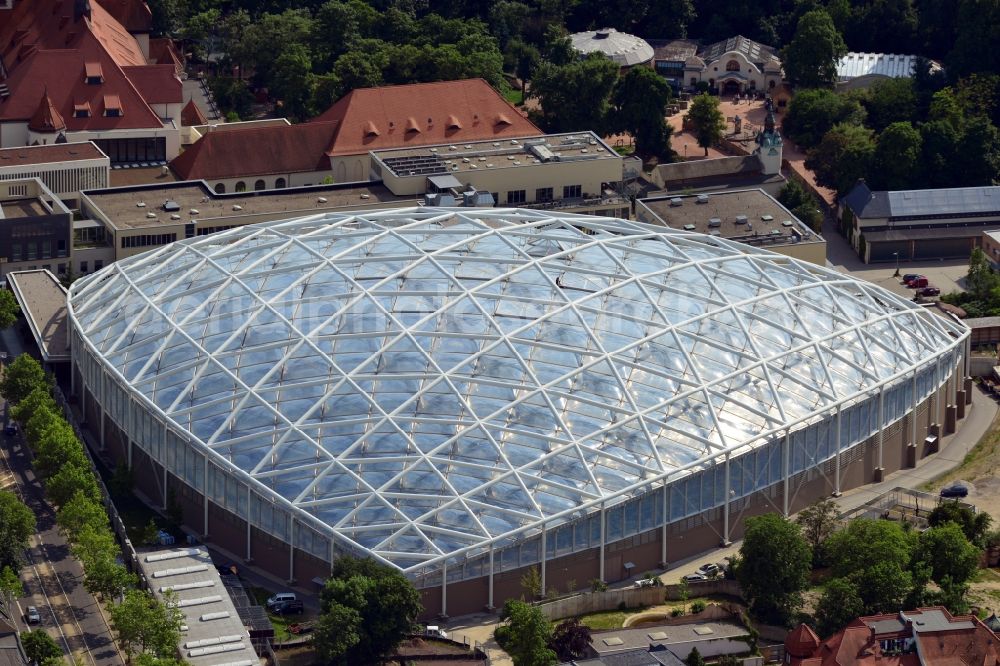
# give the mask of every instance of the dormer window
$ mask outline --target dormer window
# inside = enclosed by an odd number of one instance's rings
[[[462,126],[457,117],[453,115],[449,115],[447,121],[447,130],[458,130],[462,128]]]
[[[100,63],[96,62],[85,62],[85,80],[88,85],[98,85],[104,82],[104,79]]]
[[[364,136],[367,138],[371,138],[379,136],[380,133],[374,123],[369,121],[365,124],[364,131]]]
[[[122,112],[121,105],[119,97],[116,95],[104,95],[104,115],[107,117],[122,117]]]
[[[415,119],[411,117],[407,119],[406,132],[407,134],[416,133],[420,133],[420,129]]]
[[[90,105],[89,102],[75,103],[74,107],[73,118],[89,118],[91,115]]]
[[[494,124],[496,126],[508,126],[513,125],[509,118],[505,115],[501,113],[496,116]]]

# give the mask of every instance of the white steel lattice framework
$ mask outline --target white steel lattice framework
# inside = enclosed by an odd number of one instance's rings
[[[728,502],[776,479],[835,456],[894,420],[941,384],[956,366],[968,331],[872,284],[814,265],[726,240],[615,219],[511,209],[419,209],[314,216],[190,239],[116,263],[72,286],[70,300],[74,358],[88,384],[132,440],[207,495],[299,546],[295,524],[315,531],[333,551],[369,553],[413,575],[488,554],[492,572],[494,550],[541,536],[541,553],[557,550],[545,532],[601,512],[601,545],[606,507],[664,489],[658,523],[684,514],[665,491],[697,473],[725,466],[724,490],[686,491],[703,508]],[[274,509],[267,519],[237,492],[218,491],[212,465],[246,485],[246,496],[264,498]],[[761,457],[743,467],[747,483],[731,476],[730,462],[785,441],[784,463]],[[123,405],[138,403],[172,434],[165,441]],[[792,435],[817,424],[826,429],[799,442],[806,450],[800,465],[788,450]],[[205,464],[180,461],[179,442],[199,453]],[[841,432],[840,413],[853,405],[861,416]],[[836,438],[828,425],[836,413]]]

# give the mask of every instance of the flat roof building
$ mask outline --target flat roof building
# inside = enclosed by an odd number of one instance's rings
[[[837,74],[838,88],[845,89],[851,89],[868,87],[877,80],[889,78],[909,78],[913,76],[920,57],[914,55],[855,52],[848,52],[837,63]],[[940,63],[930,61],[931,71],[937,71],[941,69]]]
[[[641,221],[728,239],[769,250],[822,265],[826,263],[826,242],[820,235],[809,228],[772,196],[759,188],[694,195],[663,196],[637,200],[636,218]]]
[[[569,36],[573,49],[584,57],[592,53],[600,53],[612,60],[622,68],[648,64],[653,59],[654,53],[653,47],[642,38],[610,28],[575,33]]]
[[[1000,186],[992,186],[892,191],[873,191],[862,179],[839,203],[839,215],[849,219],[848,238],[865,263],[898,260],[903,261],[936,258],[967,258],[973,248],[981,245],[984,231],[1000,227]]]
[[[92,141],[75,143],[65,143],[0,149],[0,181],[33,178],[39,178],[51,192],[67,202],[77,199],[81,190],[108,187],[111,161]]]
[[[67,292],[57,277],[50,270],[41,270],[15,271],[7,274],[7,281],[24,315],[43,360],[46,364],[70,361],[69,339],[66,318],[66,308]]]
[[[0,278],[13,271],[24,270],[46,269],[58,274],[64,273],[69,260],[73,229],[72,212],[38,178],[0,181]]]

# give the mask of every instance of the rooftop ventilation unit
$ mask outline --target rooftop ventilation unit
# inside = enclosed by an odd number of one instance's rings
[[[714,228],[721,227],[723,221],[719,218],[710,218],[708,225],[710,228]]]
[[[140,201],[136,203],[136,205],[137,207],[142,208],[146,207],[146,204],[144,202]]]
[[[745,215],[737,215],[734,220],[735,224],[739,225],[748,223],[748,217]]]
[[[701,204],[707,204],[708,202],[708,195],[702,194],[697,196],[696,203]]]
[[[192,209],[189,210],[189,215],[190,215],[194,216],[199,214],[201,212],[197,209],[192,208]]]
[[[317,203],[324,204],[322,203],[327,203],[328,199],[325,197],[318,197],[317,199]]]
[[[682,206],[683,202],[682,198],[680,197],[674,197],[670,199],[670,206],[673,207],[678,207]]]
[[[695,231],[697,227],[693,224],[688,223],[690,224],[685,224],[683,227],[684,230],[689,231]]]
[[[544,145],[534,144],[529,146],[530,152],[536,157],[543,162],[556,161],[559,159],[548,146]]]
[[[440,196],[438,193],[426,193],[424,199],[424,204],[428,206],[439,206]]]
[[[232,210],[235,211],[240,211],[242,210],[242,206],[237,204],[232,206]]]
[[[761,220],[765,222],[768,222],[773,221],[774,217],[772,215],[768,214],[763,214],[765,215],[761,215]]]
[[[166,200],[163,205],[163,210],[167,212],[175,212],[180,211],[180,207],[178,203],[172,200]]]
[[[794,223],[790,220],[785,220],[781,223],[783,227],[792,227]]]
[[[455,197],[451,194],[447,193],[438,193],[438,205],[447,207],[456,205],[456,201]]]

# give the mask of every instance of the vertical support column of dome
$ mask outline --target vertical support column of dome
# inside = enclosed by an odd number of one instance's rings
[[[209,462],[207,454],[203,454],[204,462],[204,471],[203,475],[204,485],[202,490],[203,492],[203,521],[202,540],[207,540],[209,536],[209,500],[208,496]]]
[[[541,527],[541,546],[540,569],[541,593],[544,598],[547,588],[547,584],[546,573],[547,569],[546,565],[547,545],[547,532],[544,520]]]
[[[248,564],[253,561],[251,547],[251,536],[252,530],[250,517],[252,514],[252,490],[248,482],[247,487],[247,507],[246,530],[246,543],[245,560]]]
[[[879,388],[878,401],[878,416],[877,425],[878,429],[876,438],[877,448],[877,465],[873,474],[873,481],[877,483],[883,481],[885,473],[883,459],[884,430],[885,426],[884,419],[884,397],[885,391],[884,386]]]
[[[606,531],[605,506],[603,500],[600,505],[600,538],[599,561],[599,578],[601,581],[605,581],[605,553]]]
[[[842,409],[842,404],[837,405],[835,432],[835,456],[834,479],[834,486],[833,497],[839,497],[842,495],[841,488],[841,465]]]
[[[287,582],[290,584],[294,584],[296,582],[294,569],[295,533],[296,521],[294,515],[290,515],[289,538],[289,569]]]
[[[99,401],[97,404],[97,408],[100,423],[99,424],[99,449],[101,452],[105,451],[105,411],[103,406]]]
[[[660,567],[666,569],[669,563],[667,559],[667,537],[668,511],[668,496],[669,488],[666,480],[664,480],[663,489],[662,519],[661,526],[661,558]]]
[[[909,440],[906,450],[906,467],[916,467],[917,461],[919,457],[918,452],[917,425],[917,410],[919,403],[919,397],[917,391],[917,370],[914,369],[911,381],[911,403],[908,418],[910,427]]]
[[[730,536],[730,498],[732,494],[731,485],[730,452],[727,452],[725,458],[724,476],[725,480],[724,493],[723,537],[720,546],[725,547],[731,545]]]
[[[447,559],[444,559],[442,567],[442,581],[441,604],[441,617],[447,617],[447,591],[448,569]]]
[[[127,467],[131,470],[133,466],[133,450],[134,442],[131,436],[126,436],[126,453]]]
[[[787,518],[789,515],[789,469],[790,447],[791,442],[790,437],[790,429],[786,429],[782,449],[783,504],[783,516]]]
[[[162,507],[165,512],[168,507],[168,471],[165,463],[161,463],[162,471]]]
[[[487,609],[491,611],[495,609],[494,600],[494,546],[491,542],[489,552],[489,565],[488,588],[488,600]]]

